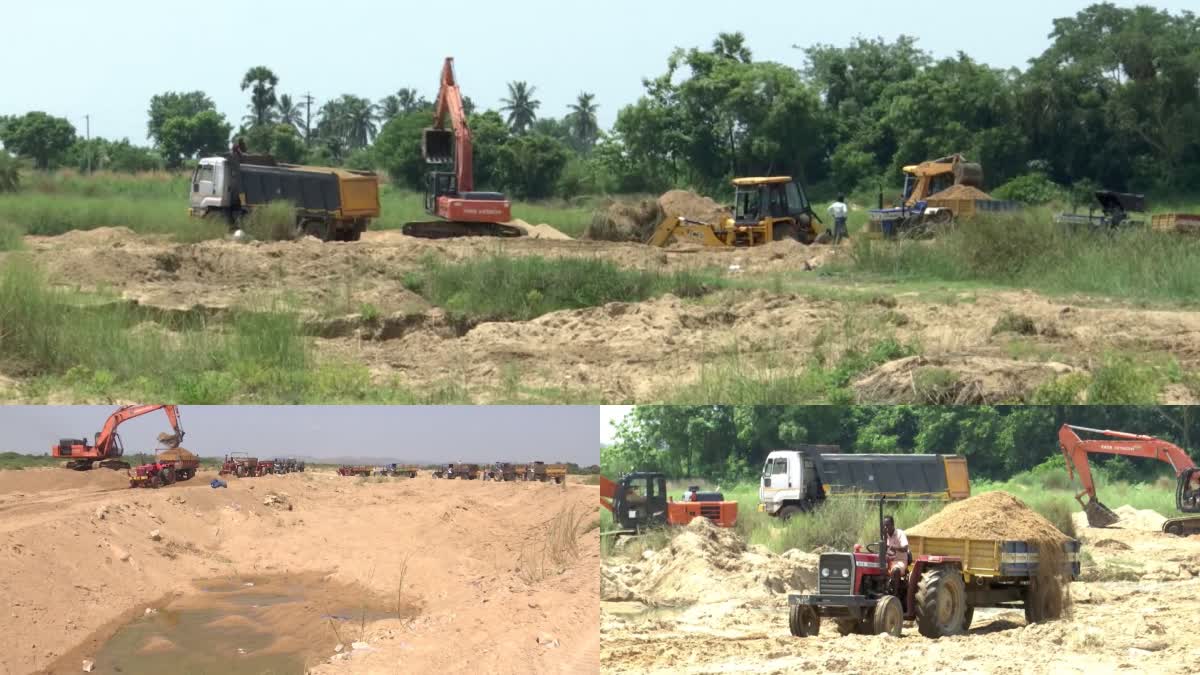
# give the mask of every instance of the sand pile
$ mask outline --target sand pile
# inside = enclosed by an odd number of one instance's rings
[[[559,230],[548,224],[542,224],[532,225],[520,219],[515,219],[506,224],[515,226],[525,231],[526,235],[531,238],[538,239],[571,240],[572,238]]]
[[[645,242],[665,218],[682,216],[692,220],[716,224],[728,217],[728,210],[710,198],[685,190],[671,190],[654,199],[645,198],[631,201],[617,201],[595,213],[584,238],[595,240]]]
[[[954,185],[942,191],[929,196],[926,201],[945,200],[994,200],[990,195],[977,188],[972,186],[958,184],[960,185]]]
[[[988,356],[942,354],[933,356],[918,355],[889,361],[870,371],[852,384],[860,403],[884,402],[895,403],[971,405],[998,403],[1025,398],[1040,385],[1050,380],[1077,371],[1074,367],[1056,362],[1036,362]]]
[[[647,552],[642,560],[631,563],[605,566],[601,572],[601,598],[612,601],[635,601],[654,606],[680,606],[702,602],[719,602],[731,599],[762,598],[815,586],[817,556],[797,551],[777,555],[760,546],[748,547],[740,535],[730,528],[718,528],[703,518],[697,518],[673,538],[668,547],[656,552]]]
[[[182,447],[175,447],[157,454],[157,458],[161,461],[193,461],[199,459],[195,454]]]
[[[1127,504],[1113,510],[1120,519],[1114,526],[1124,529],[1152,531],[1160,531],[1167,518],[1152,509],[1138,509]]]
[[[968,499],[950,504],[938,513],[908,530],[908,534],[932,537],[1042,541],[1064,543],[1070,540],[1050,522],[1013,495],[1002,491],[994,491],[975,496]]]

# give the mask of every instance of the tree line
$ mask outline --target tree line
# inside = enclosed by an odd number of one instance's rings
[[[1039,203],[1096,186],[1176,194],[1200,183],[1200,20],[1191,12],[1172,13],[1145,6],[1124,8],[1105,2],[1052,22],[1049,47],[1024,69],[999,69],[977,62],[964,52],[937,60],[907,35],[894,40],[857,38],[848,45],[796,45],[798,66],[756,60],[742,33],[720,33],[708,48],[675,49],[661,75],[644,79],[644,95],[619,110],[612,129],[599,129],[595,96],[584,91],[561,117],[545,116],[534,85],[513,81],[499,110],[479,110],[467,101],[477,151],[475,172],[479,189],[501,189],[523,198],[603,193],[657,192],[675,186],[720,193],[734,175],[793,174],[820,194],[844,191],[871,193],[879,186],[898,187],[901,166],[959,151],[984,164],[990,186],[1001,196]],[[253,151],[272,152],[284,160],[384,170],[401,186],[423,188],[419,130],[429,125],[433,103],[408,87],[375,102],[348,93],[320,104],[313,119],[295,97],[277,91],[281,79],[268,67],[249,68],[240,86],[249,95],[248,112],[236,131],[203,92],[167,92],[151,98],[148,129],[154,148],[96,139],[85,145],[67,121],[36,112],[0,120],[0,142],[40,168],[88,162],[119,170],[138,170],[157,162],[168,167],[227,147],[231,137],[244,137]]]
[[[1191,443],[1200,439],[1200,408],[1178,406],[817,406],[637,406],[617,427],[614,442],[601,450],[601,468],[610,478],[634,470],[660,471],[677,478],[692,477],[729,482],[757,479],[768,451],[804,444],[838,445],[842,452],[871,453],[959,454],[967,458],[972,477],[1001,480],[1048,462],[1063,463],[1057,440],[1057,430],[1065,424],[1151,435],[1174,442],[1197,458]],[[1145,480],[1171,472],[1168,465],[1149,459],[1098,456],[1093,460],[1105,466],[1110,476],[1128,480]]]

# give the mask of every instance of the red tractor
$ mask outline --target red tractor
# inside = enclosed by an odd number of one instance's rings
[[[134,467],[130,472],[130,488],[142,487],[157,488],[174,483],[182,477],[176,474],[175,462],[155,462]]]
[[[793,637],[817,636],[821,617],[834,618],[839,634],[887,634],[900,637],[904,620],[915,620],[920,634],[932,638],[963,633],[968,625],[966,593],[961,558],[937,555],[917,555],[902,575],[889,576],[887,556],[877,552],[886,550],[886,535],[883,524],[883,499],[879,503],[880,540],[864,547],[856,545],[853,553],[822,553],[819,560],[816,595],[789,595],[789,628]]]
[[[257,476],[259,462],[257,458],[249,456],[246,452],[232,452],[225,455],[219,475],[234,475],[238,477],[253,477]]]

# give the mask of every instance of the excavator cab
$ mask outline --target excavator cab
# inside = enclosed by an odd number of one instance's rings
[[[614,519],[622,529],[639,531],[649,526],[665,525],[667,521],[667,495],[665,475],[661,473],[637,472],[626,475],[617,483],[612,502]]]
[[[457,194],[457,180],[454,173],[433,171],[427,175],[427,181],[425,199],[425,210],[432,215],[437,215],[438,198],[442,196],[453,196]]]

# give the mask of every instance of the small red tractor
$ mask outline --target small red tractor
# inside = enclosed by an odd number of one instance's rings
[[[276,464],[274,460],[265,459],[263,460],[259,460],[257,464],[256,475],[261,476],[273,474],[276,472]]]
[[[1028,624],[1056,618],[1061,611],[1061,584],[1079,576],[1079,541],[1071,540],[1063,545],[1062,570],[1039,577],[1039,545],[1029,541],[924,537],[909,534],[910,552],[905,554],[907,564],[902,573],[889,574],[883,511],[884,499],[879,500],[879,541],[863,546],[855,544],[854,551],[822,553],[819,558],[816,594],[789,594],[789,631],[796,637],[817,636],[822,617],[834,619],[839,634],[889,634],[900,637],[904,620],[913,620],[920,634],[930,639],[961,634],[969,630],[976,607],[1023,608]]]
[[[174,462],[154,462],[132,468],[129,473],[130,479],[130,488],[137,488],[142,487],[157,488],[170,484],[182,479],[176,471]]]
[[[253,477],[258,475],[259,459],[250,456],[244,452],[232,452],[225,455],[219,475],[233,475],[239,477]]]

